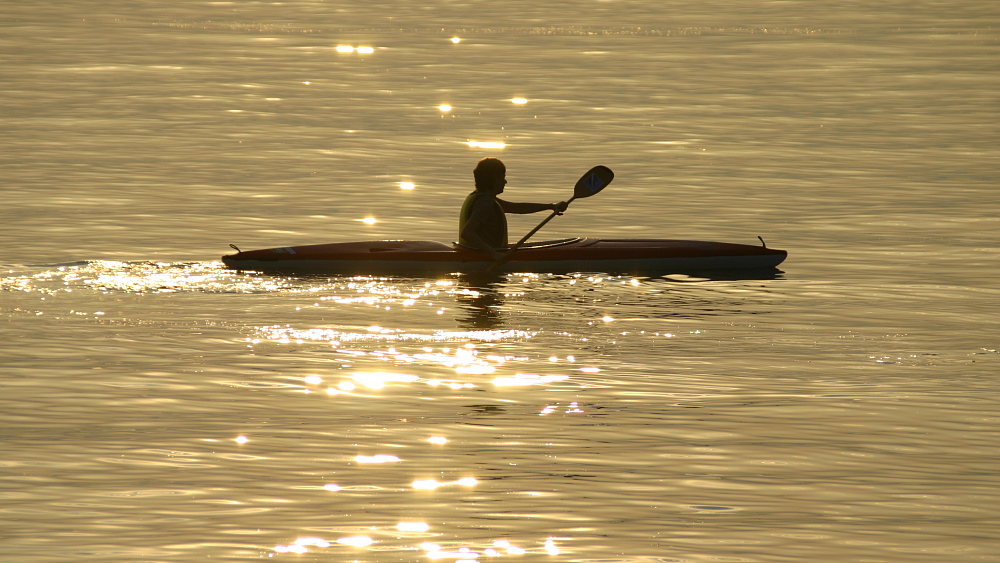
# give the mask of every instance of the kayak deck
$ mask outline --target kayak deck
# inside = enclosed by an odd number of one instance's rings
[[[714,270],[774,268],[786,258],[788,252],[763,246],[690,240],[573,238],[525,245],[512,255],[509,261],[497,268],[495,272],[530,272],[685,273]],[[363,275],[395,275],[463,272],[468,273],[484,271],[494,263],[486,254],[467,247],[432,241],[390,240],[334,243],[244,251],[222,257],[222,261],[231,269],[283,273],[317,273]]]

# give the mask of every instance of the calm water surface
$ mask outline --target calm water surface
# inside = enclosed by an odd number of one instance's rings
[[[1000,447],[997,169],[1000,11],[992,2],[646,2],[484,3],[146,2],[9,3],[0,8],[3,205],[0,218],[0,561],[235,561],[870,562],[1000,561]],[[790,251],[779,272],[713,276],[514,275],[486,284],[467,279],[276,277],[226,271],[217,260],[231,242],[245,248],[383,238],[454,240],[457,211],[483,155],[506,160],[511,200],[560,201],[584,169],[604,163],[618,174],[614,185],[548,224],[539,237],[589,236],[684,238],[767,244]],[[526,232],[543,217],[512,217],[512,233]]]

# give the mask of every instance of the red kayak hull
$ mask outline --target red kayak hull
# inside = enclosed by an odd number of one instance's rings
[[[773,269],[786,258],[788,252],[763,246],[701,241],[658,239],[615,239],[577,238],[526,245],[513,254],[508,262],[497,268],[496,272],[545,272],[558,273],[581,272],[630,273],[656,272],[665,274],[738,269]],[[400,240],[335,243],[244,251],[221,257],[227,267],[238,270],[283,273],[304,273],[366,275],[409,275],[482,272],[493,264],[485,253],[464,247],[437,242]]]

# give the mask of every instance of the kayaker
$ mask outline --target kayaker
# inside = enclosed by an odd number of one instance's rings
[[[488,157],[479,161],[473,172],[475,180],[475,191],[470,193],[463,204],[460,217],[460,231],[459,242],[477,249],[488,254],[496,261],[504,259],[501,250],[509,246],[505,213],[526,214],[549,210],[563,212],[568,204],[564,201],[552,204],[532,203],[518,203],[506,201],[497,197],[504,189],[507,182],[505,176],[506,168],[502,161],[493,157]]]

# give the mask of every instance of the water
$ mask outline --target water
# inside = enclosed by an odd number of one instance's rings
[[[767,3],[729,2],[399,3],[395,4],[150,2],[3,5],[2,151],[4,209],[0,212],[0,359],[0,560],[19,561],[449,561],[998,561],[997,284],[998,9],[989,2]],[[276,277],[230,273],[216,260],[229,249],[386,238],[452,241],[475,161],[490,154],[507,161],[510,200],[565,200],[582,171],[601,163],[616,171],[616,183],[548,224],[538,236],[666,237],[756,243],[756,235],[791,254],[774,275],[630,277],[600,274],[510,276],[487,287],[468,279]],[[527,232],[542,216],[512,217],[511,233]],[[468,142],[505,142],[504,149],[472,148]]]

